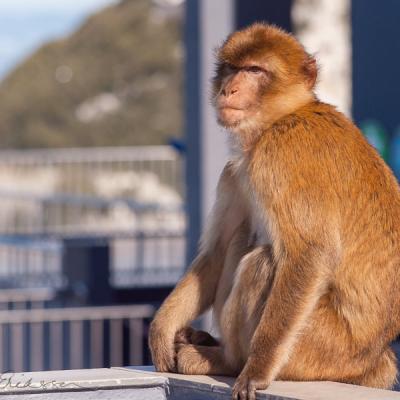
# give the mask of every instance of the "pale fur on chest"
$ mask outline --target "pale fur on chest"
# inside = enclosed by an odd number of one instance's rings
[[[238,189],[242,196],[247,209],[250,226],[249,245],[254,246],[260,246],[272,243],[268,228],[268,215],[266,214],[266,210],[261,207],[258,197],[250,181],[247,170],[248,160],[244,157],[242,157],[235,161]]]
[[[240,208],[235,207],[226,214],[226,219],[231,221],[234,216],[230,214],[238,214],[242,211],[245,219],[248,223],[250,233],[239,242],[234,241],[230,243],[229,249],[225,257],[223,270],[218,285],[214,306],[214,315],[219,327],[222,328],[221,320],[224,307],[232,290],[235,280],[240,275],[238,269],[241,260],[253,247],[271,244],[271,240],[268,229],[267,216],[260,206],[254,190],[251,186],[250,180],[247,173],[247,161],[243,157],[232,160],[232,164],[234,168],[235,185],[235,189],[230,200],[231,204],[236,203],[241,205]],[[234,230],[237,230],[238,226],[236,224]]]

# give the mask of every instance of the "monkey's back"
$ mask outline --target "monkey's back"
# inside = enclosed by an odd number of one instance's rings
[[[326,169],[315,171],[322,180],[324,184],[331,187],[332,202],[336,202],[339,210],[340,260],[334,272],[333,280],[328,296],[338,316],[348,321],[350,328],[359,339],[365,343],[376,340],[390,341],[396,337],[400,329],[400,287],[398,276],[400,261],[400,193],[397,181],[390,169],[353,123],[331,106],[320,103],[315,103],[298,112],[299,123],[306,121],[305,131],[310,133],[310,141],[315,161],[321,158],[320,168]]]

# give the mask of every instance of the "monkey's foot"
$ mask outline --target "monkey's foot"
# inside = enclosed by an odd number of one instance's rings
[[[176,347],[176,364],[178,372],[179,373],[190,375],[216,375],[235,376],[238,374],[225,361],[222,347],[218,346],[203,346],[188,344],[178,344]]]
[[[198,349],[194,345],[190,344],[177,344],[176,347],[176,365],[178,373],[189,375],[200,375],[207,374],[210,369],[210,365],[209,360],[199,353]]]
[[[245,373],[241,373],[237,379],[234,385],[232,392],[232,400],[256,400],[256,390],[262,390],[268,388],[268,383],[264,382],[261,380],[251,378]]]
[[[189,344],[205,346],[218,346],[219,342],[210,334],[204,331],[196,330],[191,327],[184,327],[178,331],[175,335],[175,345],[184,344]]]

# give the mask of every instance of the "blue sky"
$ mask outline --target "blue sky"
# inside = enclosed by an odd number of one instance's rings
[[[72,31],[91,13],[103,7],[116,2],[116,0],[0,0],[0,79],[2,79],[13,66],[25,58],[42,44],[50,40],[66,35]]]

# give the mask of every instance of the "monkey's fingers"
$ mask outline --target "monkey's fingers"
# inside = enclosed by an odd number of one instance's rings
[[[207,332],[199,330],[196,330],[191,327],[184,327],[178,331],[175,335],[174,341],[175,345],[180,344],[190,344],[206,346],[219,346],[220,342]]]
[[[192,344],[204,346],[218,346],[220,345],[219,341],[212,336],[212,335],[207,332],[203,331],[194,331],[191,338]]]
[[[153,363],[157,372],[175,372],[176,368],[174,357],[174,349],[173,336],[171,339],[153,327],[151,327],[149,337],[149,345],[151,353]]]
[[[182,344],[192,344],[192,337],[195,331],[192,327],[184,327],[176,332],[174,339],[174,341],[175,345]]]
[[[176,366],[174,354],[175,353],[169,354],[170,353],[166,351],[164,352],[158,352],[160,353],[153,352],[152,357],[155,368],[157,372],[176,372]]]
[[[237,379],[234,385],[232,392],[232,400],[256,400],[256,390],[262,390],[267,388],[269,384],[253,379],[249,378],[246,374],[241,374]]]

